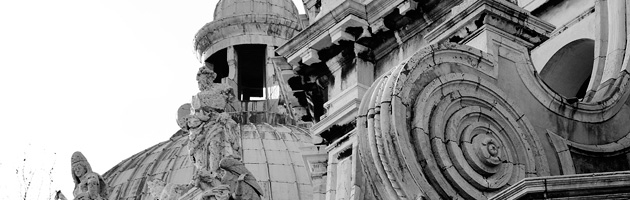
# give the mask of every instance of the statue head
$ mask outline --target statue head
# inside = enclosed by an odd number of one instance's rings
[[[192,108],[196,111],[200,109],[206,109],[223,110],[227,105],[233,101],[235,97],[233,88],[226,84],[214,83],[214,81],[217,75],[212,69],[212,65],[207,62],[205,66],[200,67],[197,74],[197,78],[198,86],[200,91],[197,96],[194,96],[192,100]]]
[[[81,199],[81,196],[90,195],[97,195],[104,198],[108,197],[107,185],[104,180],[101,176],[93,172],[90,165],[84,155],[81,152],[77,151],[73,153],[71,160],[72,177],[75,184],[75,190],[73,193],[77,199]],[[88,187],[84,189],[79,189],[82,184]]]
[[[90,165],[85,157],[81,152],[77,151],[73,153],[71,160],[71,165],[72,175],[75,185],[80,183],[80,181],[81,177],[90,172],[92,172],[91,166]]]
[[[207,64],[199,68],[196,79],[198,83],[198,86],[200,91],[204,91],[210,89],[211,85],[214,84],[214,79],[215,81],[217,74],[212,70],[212,66],[211,64]]]

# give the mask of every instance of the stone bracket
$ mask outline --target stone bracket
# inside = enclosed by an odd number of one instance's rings
[[[373,33],[378,33],[376,32],[382,31],[384,32],[389,30],[384,24],[384,18],[380,18],[370,24],[370,27]]]
[[[301,60],[305,64],[310,65],[314,63],[321,62],[317,56],[317,51],[333,45],[333,44],[338,45],[340,41],[354,41],[359,38],[356,38],[345,30],[351,27],[359,27],[363,28],[362,35],[358,37],[365,37],[370,35],[366,34],[368,25],[366,21],[354,15],[349,15],[340,21],[335,23],[326,33],[321,35],[313,40],[302,49],[298,50],[295,54],[289,56],[288,60],[293,66],[297,66],[297,63]]]
[[[339,41],[344,40],[354,41],[356,38],[347,32],[346,31],[347,28],[352,27],[364,27],[364,31],[366,29],[368,25],[367,21],[353,15],[349,15],[332,27],[330,32],[329,33],[332,43],[337,44],[339,44]]]
[[[513,4],[506,1],[478,0],[471,3],[464,3],[452,9],[458,12],[445,22],[434,30],[427,34],[425,38],[429,41],[440,42],[451,40],[450,42],[457,42],[470,40],[465,38],[472,37],[477,30],[487,25],[493,26],[522,40],[531,43],[527,48],[531,48],[545,41],[550,33],[554,30],[554,26],[533,16],[526,11]],[[509,17],[516,15],[520,17]]]
[[[362,4],[353,0],[346,0],[322,16],[301,32],[294,36],[293,39],[278,48],[276,52],[284,57],[288,58],[288,60],[294,67],[300,60],[302,54],[310,48],[311,49],[320,50],[329,46],[332,44],[330,30],[335,30],[338,24],[344,24],[347,17],[352,16],[351,18],[356,19],[363,20],[366,27],[367,26],[366,17],[365,5]],[[334,38],[343,38],[348,36],[340,32],[333,32]]]
[[[301,60],[304,64],[309,65],[320,62],[322,61],[319,58],[317,50],[310,48],[309,47],[301,56]]]
[[[399,9],[399,13],[400,15],[404,15],[409,11],[414,10],[417,8],[418,4],[418,2],[413,0],[406,0],[397,7]]]

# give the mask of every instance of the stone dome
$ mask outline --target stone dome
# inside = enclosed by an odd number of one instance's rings
[[[217,20],[235,16],[244,15],[273,15],[292,20],[299,21],[299,14],[297,8],[294,3],[290,0],[220,0],[217,4],[215,8],[214,15],[214,20]]]
[[[240,125],[242,140],[243,153],[242,157],[245,165],[253,174],[264,191],[264,199],[282,200],[287,199],[312,199],[313,190],[310,178],[301,153],[315,147],[311,143],[312,138],[307,130],[291,125],[272,125],[265,123],[249,123]],[[179,131],[168,140],[155,145],[124,160],[105,173],[103,177],[110,188],[110,194],[109,199],[155,199],[149,192],[148,182],[154,179],[158,179],[167,183],[182,184],[190,183],[193,177],[194,168],[190,159],[187,144],[188,133]]]

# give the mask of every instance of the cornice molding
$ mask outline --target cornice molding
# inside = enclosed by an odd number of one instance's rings
[[[348,16],[352,15],[360,19],[366,20],[365,6],[353,0],[346,0],[329,12],[324,15],[301,32],[295,36],[289,41],[277,49],[276,52],[289,60],[314,45],[313,43],[323,39],[322,37],[329,37],[329,30]]]
[[[611,194],[618,193],[626,193],[630,192],[630,171],[622,171],[618,172],[612,172],[572,175],[554,176],[526,178],[505,190],[490,198],[490,200],[509,199],[518,199],[529,195],[540,194],[544,195],[550,198],[554,198],[578,196],[582,197],[587,196],[590,194],[598,194],[597,191],[608,190],[612,190]]]
[[[344,104],[329,116],[326,117],[315,125],[311,127],[312,134],[319,136],[323,132],[329,128],[334,125],[347,123],[355,119],[357,115],[358,108],[361,102],[358,98],[349,101]]]
[[[275,45],[280,45],[292,38],[300,29],[300,23],[291,19],[286,18],[274,15],[255,14],[248,14],[220,19],[210,22],[205,25],[198,31],[193,40],[194,49],[198,59],[202,62],[214,53],[219,50],[233,45],[255,43]]]
[[[534,44],[538,44],[548,39],[548,35],[556,28],[554,26],[535,17],[525,10],[511,3],[505,1],[483,0],[463,3],[453,8],[453,15],[441,25],[429,33],[425,37],[430,43],[444,41],[456,35],[464,38],[469,34],[487,24],[504,27],[505,31],[508,31],[518,37]]]

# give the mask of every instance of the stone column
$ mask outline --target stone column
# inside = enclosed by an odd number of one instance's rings
[[[237,77],[238,71],[238,60],[237,55],[233,46],[229,46],[227,49],[227,61],[229,68],[228,76],[226,77],[237,83],[238,75]],[[238,91],[238,87],[237,89],[236,87],[231,85],[237,91]]]

